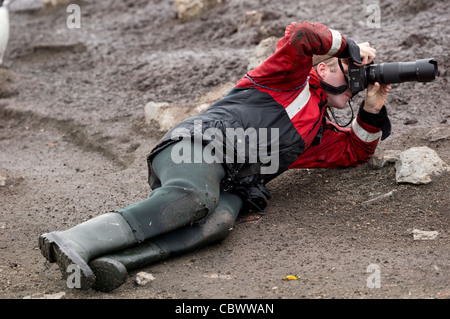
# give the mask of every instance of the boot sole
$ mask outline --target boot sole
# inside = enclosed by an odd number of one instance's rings
[[[119,287],[126,281],[128,274],[126,267],[121,263],[113,259],[104,257],[105,258],[99,258],[89,263],[89,265],[93,271],[95,275],[96,279],[94,285],[91,287],[94,289],[103,292],[109,292]]]
[[[68,287],[84,290],[89,289],[95,282],[95,275],[88,265],[80,255],[71,249],[71,246],[65,239],[54,233],[50,233],[39,236],[39,247],[42,254],[50,263],[57,263],[64,278],[67,280],[70,274],[74,271],[79,270],[79,274],[80,276],[79,281],[75,278],[75,284],[70,286],[68,281]],[[77,268],[73,268],[74,265]]]

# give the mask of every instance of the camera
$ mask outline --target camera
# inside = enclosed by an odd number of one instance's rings
[[[438,68],[437,61],[432,58],[428,58],[415,61],[416,62],[393,62],[360,66],[356,65],[350,58],[348,67],[349,79],[349,85],[353,93],[356,93],[365,89],[369,83],[373,83],[377,82],[381,84],[389,84],[415,81],[420,82],[432,82],[438,74]]]

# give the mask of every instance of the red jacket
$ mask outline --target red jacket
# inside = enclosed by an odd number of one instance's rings
[[[361,121],[359,116],[353,121],[351,129],[342,128],[327,120],[324,133],[319,145],[311,145],[321,125],[326,110],[325,106],[320,109],[319,104],[327,98],[327,94],[321,89],[318,76],[312,66],[312,55],[330,55],[337,56],[342,55],[347,45],[347,41],[341,33],[318,23],[305,22],[301,23],[293,23],[285,30],[285,36],[278,41],[275,53],[255,69],[250,72],[238,82],[237,87],[256,87],[260,90],[269,94],[286,109],[294,126],[305,142],[304,152],[288,168],[354,166],[366,162],[374,153],[381,135],[381,129],[369,125]],[[300,90],[291,90],[302,85],[304,85]]]
[[[236,192],[260,209],[264,208],[270,196],[265,184],[290,168],[354,166],[365,162],[373,155],[382,130],[369,124],[372,115],[360,109],[358,116],[353,122],[352,128],[345,129],[325,120],[327,94],[322,90],[318,76],[312,68],[312,58],[314,54],[321,55],[327,54],[342,57],[349,57],[348,42],[340,33],[318,23],[294,23],[287,27],[285,35],[277,44],[276,52],[264,62],[241,79],[236,86],[222,99],[202,113],[189,118],[180,123],[165,135],[148,157],[149,175],[149,183],[153,189],[161,186],[161,182],[152,169],[152,159],[159,151],[169,145],[187,137],[202,140],[204,145],[212,142],[205,134],[210,128],[221,131],[226,136],[229,129],[236,131],[252,130],[258,134],[257,139],[252,141],[244,136],[232,140],[231,145],[223,140],[224,149],[231,150],[231,154],[238,154],[237,150],[244,144],[246,150],[267,150],[278,160],[275,166],[276,171],[265,170],[272,167],[273,162],[268,163],[260,156],[255,163],[247,152],[244,159],[228,161],[228,155],[223,163],[227,175],[222,182],[223,189]],[[262,131],[267,132],[269,128],[279,133],[264,137]],[[320,141],[317,145],[319,128],[323,133]],[[201,123],[200,127],[195,123]]]

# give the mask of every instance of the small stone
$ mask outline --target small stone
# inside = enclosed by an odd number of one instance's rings
[[[254,55],[249,58],[249,63],[247,69],[249,71],[257,67],[258,66],[269,57],[274,54],[278,39],[277,37],[272,36],[270,37],[265,39],[260,42],[255,49],[253,54]]]
[[[184,22],[191,20],[195,18],[205,12],[211,9],[222,2],[222,0],[175,0],[175,5],[177,13],[178,18]]]
[[[65,292],[58,292],[60,293],[50,294],[38,293],[28,296],[27,296],[22,299],[63,299],[65,295]]]
[[[418,120],[414,118],[412,119],[407,119],[404,121],[404,125],[406,125],[417,124],[418,122]]]
[[[369,161],[369,166],[373,169],[378,169],[383,167],[391,163],[391,164],[396,162],[400,159],[399,158],[401,151],[397,150],[387,150],[380,152],[376,152]]]
[[[238,32],[244,29],[249,27],[261,25],[264,14],[263,12],[253,10],[251,11],[247,11],[244,16],[243,21],[239,24],[238,28]]]
[[[209,276],[207,276],[207,277],[215,279],[228,279],[226,280],[232,279],[231,275],[223,275],[215,273],[214,273]]]
[[[450,126],[448,125],[443,125],[445,126],[441,126],[434,128],[427,133],[425,137],[428,141],[432,142],[441,141],[445,140],[450,139]]]
[[[177,122],[177,120],[174,115],[170,104],[165,102],[148,102],[145,106],[144,112],[145,114],[145,120],[147,124],[150,124],[152,120],[157,122],[161,131],[166,131],[173,127]]]
[[[138,272],[135,279],[135,283],[140,286],[143,286],[156,279],[154,277],[152,274],[144,272]]]
[[[6,184],[6,176],[0,175],[0,186],[5,186]]]
[[[412,231],[414,240],[433,240],[437,238],[438,234],[438,232],[436,231],[425,231],[417,229],[415,229]]]
[[[55,7],[62,4],[67,4],[70,2],[67,0],[42,0],[42,2],[46,5]]]
[[[389,192],[378,196],[369,200],[362,202],[362,205],[365,206],[366,206],[373,203],[377,203],[388,198],[392,197],[397,191],[395,188],[394,190],[393,190]]]

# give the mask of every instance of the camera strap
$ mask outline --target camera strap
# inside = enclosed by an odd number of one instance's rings
[[[342,59],[338,59],[338,64],[340,69],[344,75],[344,78],[346,82],[346,85],[342,85],[338,87],[331,85],[326,82],[319,80],[324,91],[331,94],[338,95],[344,93],[349,87],[349,79],[345,73],[341,60]],[[352,92],[352,98],[360,92]]]
[[[343,93],[347,90],[349,86],[348,84],[339,86],[340,87],[336,87],[325,82],[321,80],[320,79],[321,86],[324,91],[331,94],[338,95]]]
[[[335,116],[335,115],[334,111],[332,107],[328,107],[329,110],[333,118],[335,123],[339,126],[342,127],[346,127],[352,123],[355,117],[353,108],[349,100],[348,103],[348,104],[350,108],[351,112],[351,118],[347,124],[343,125],[340,124]]]
[[[346,80],[347,85],[349,85],[349,79],[347,75],[345,73],[342,63],[341,59],[338,59],[338,64],[340,69],[344,76],[345,82]]]
[[[338,87],[328,84],[328,83],[321,80],[320,81],[322,88],[325,92],[332,94],[337,95],[344,93],[349,87],[349,82],[348,78],[345,74],[345,72],[342,64],[341,59],[338,59],[338,64],[341,71],[343,73],[346,84]]]

